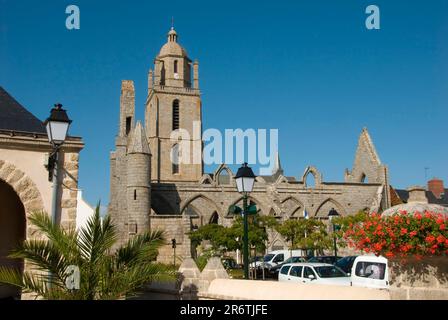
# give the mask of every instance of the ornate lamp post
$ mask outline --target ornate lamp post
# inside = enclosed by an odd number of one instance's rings
[[[54,108],[52,108],[49,118],[45,120],[44,124],[46,128],[48,139],[53,149],[49,157],[47,167],[49,174],[49,181],[53,181],[52,213],[52,219],[53,223],[57,223],[57,204],[59,184],[58,163],[59,151],[66,139],[69,127],[72,121],[68,117],[66,110],[62,109],[62,104],[55,104]]]
[[[245,279],[249,279],[249,270],[248,247],[248,214],[256,214],[256,207],[252,206],[248,207],[247,201],[249,192],[252,192],[256,176],[254,174],[251,168],[245,162],[242,167],[239,168],[235,177],[236,182],[238,191],[243,194],[243,209],[242,211],[244,227],[243,242],[243,253],[244,275]]]
[[[333,207],[329,212],[328,217],[332,225],[333,231],[334,248],[335,260],[337,257],[337,249],[336,236],[335,231],[336,233],[336,225],[333,220],[334,218],[339,216],[339,214]]]

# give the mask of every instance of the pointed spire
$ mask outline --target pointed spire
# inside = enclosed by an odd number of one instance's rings
[[[136,124],[134,131],[133,131],[129,142],[128,149],[128,154],[134,153],[151,154],[149,146],[147,140],[145,131],[139,120]]]
[[[361,134],[359,140],[357,153],[358,152],[363,144],[367,149],[368,152],[372,159],[378,163],[379,164],[381,164],[381,162],[369,133],[367,127],[364,127]]]
[[[272,175],[279,174],[279,175],[282,174],[283,176],[283,171],[280,160],[279,153],[277,150],[273,171],[272,169]]]

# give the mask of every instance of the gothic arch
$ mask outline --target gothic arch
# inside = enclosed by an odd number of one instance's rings
[[[221,164],[217,169],[214,174],[214,181],[216,185],[233,185],[233,174],[229,167],[225,164]],[[228,178],[229,179],[228,183],[222,183],[222,180],[220,183],[219,179],[221,175],[223,170],[224,170],[227,172]]]
[[[319,218],[327,218],[329,212],[331,208],[335,208],[335,209],[341,216],[345,216],[346,214],[344,209],[342,205],[338,202],[332,198],[328,198],[320,204],[314,215],[314,217]]]
[[[196,213],[203,216],[207,222],[211,219],[212,215],[216,212],[218,214],[219,220],[223,221],[222,220],[222,215],[219,208],[213,200],[201,193],[199,193],[187,199],[181,207],[181,214],[184,215],[187,208],[187,207],[192,206],[195,210]],[[199,199],[204,200],[209,205],[207,209],[209,209],[210,213],[211,214],[204,213],[206,209],[201,207],[196,206],[195,207],[194,202]]]
[[[288,207],[286,212],[285,212],[288,218],[298,218],[301,208],[303,211],[304,206],[303,203],[296,198],[292,196],[289,196],[284,199],[281,202],[283,209],[286,205]],[[286,204],[290,203],[290,205]]]
[[[0,179],[5,182],[10,186],[11,186],[19,198],[23,205],[25,210],[25,215],[26,221],[33,212],[44,211],[44,207],[41,194],[34,182],[22,171],[17,168],[16,166],[9,162],[0,160]],[[29,236],[30,231],[27,226],[26,231],[27,238]]]
[[[248,203],[249,205],[252,201],[255,205],[256,204],[258,210],[257,213],[262,214],[267,214],[268,211],[265,211],[265,210],[264,206],[262,206],[260,201],[251,196],[248,196]],[[243,207],[242,206],[243,197],[241,195],[240,197],[231,203],[231,205],[235,205],[241,202],[241,206],[239,207]]]
[[[313,175],[315,182],[315,187],[318,187],[322,182],[322,176],[320,172],[318,171],[316,167],[312,166],[308,166],[305,170],[304,174],[302,176],[302,181],[305,188],[307,187],[307,181],[306,183],[307,177],[310,173],[311,174]]]

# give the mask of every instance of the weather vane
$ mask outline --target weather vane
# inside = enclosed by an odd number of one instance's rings
[[[172,15],[171,28],[172,29],[174,29],[174,18]]]

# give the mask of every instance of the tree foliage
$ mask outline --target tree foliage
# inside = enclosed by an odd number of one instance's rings
[[[194,247],[200,245],[202,241],[209,241],[214,253],[221,253],[239,250],[242,250],[243,244],[244,223],[242,216],[236,216],[231,227],[225,227],[221,225],[214,224],[210,224],[202,226],[197,230],[190,233],[190,238]],[[275,217],[257,215],[248,217],[248,232],[249,246],[256,249],[258,251],[264,251],[266,247],[266,242],[268,238],[267,229],[274,228],[278,225]]]
[[[283,236],[286,241],[290,243],[290,249],[314,250],[321,254],[326,249],[330,248],[333,240],[326,230],[327,226],[322,221],[314,219],[290,219],[277,226],[277,231]]]

